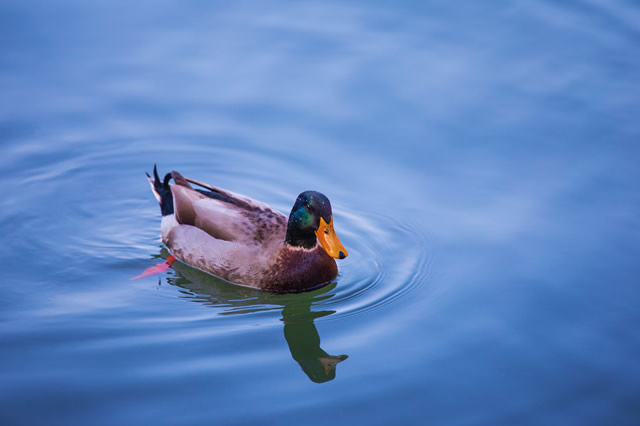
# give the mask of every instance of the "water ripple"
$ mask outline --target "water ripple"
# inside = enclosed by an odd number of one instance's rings
[[[369,215],[365,218],[359,216],[340,214],[341,222],[346,222],[345,241],[349,244],[350,254],[349,262],[345,262],[341,269],[335,296],[321,304],[325,307],[330,307],[337,310],[337,314],[330,319],[338,319],[344,316],[351,316],[382,308],[388,305],[407,301],[424,290],[430,279],[432,268],[432,253],[426,235],[409,223],[381,215]]]

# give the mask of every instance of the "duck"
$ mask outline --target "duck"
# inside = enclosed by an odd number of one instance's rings
[[[161,223],[161,239],[171,253],[167,268],[175,259],[236,285],[251,287],[274,293],[298,293],[314,290],[332,282],[339,275],[335,259],[345,259],[349,254],[335,233],[331,204],[328,198],[320,192],[308,190],[298,195],[288,217],[267,205],[251,198],[185,177],[173,170],[161,179],[154,164],[153,176],[146,174],[152,192],[159,204],[162,216]]]

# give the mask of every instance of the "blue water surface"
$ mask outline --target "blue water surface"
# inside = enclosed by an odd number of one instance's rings
[[[0,4],[0,260],[0,425],[220,424],[391,425],[635,425],[640,417],[640,260],[640,7],[633,1],[400,2],[375,2],[31,1],[3,0]],[[332,200],[336,231],[349,252],[334,283],[314,292],[295,295],[272,295],[233,286],[181,264],[162,276],[129,280],[168,255],[160,240],[160,211],[143,176],[156,162],[163,173],[170,170],[258,199],[288,213],[298,193],[308,189],[320,190]]]

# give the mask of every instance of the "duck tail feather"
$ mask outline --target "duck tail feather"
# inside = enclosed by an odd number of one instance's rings
[[[169,215],[174,213],[172,192],[169,183],[171,178],[171,174],[166,174],[163,181],[160,179],[157,171],[157,167],[154,163],[153,178],[145,172],[153,193],[160,206],[162,215],[164,216]]]

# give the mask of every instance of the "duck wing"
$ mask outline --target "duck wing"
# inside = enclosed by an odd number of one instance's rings
[[[238,242],[248,245],[261,245],[285,240],[287,218],[281,213],[262,203],[247,197],[190,179],[186,179],[176,172],[172,172],[175,184],[171,185],[176,221],[181,224],[191,225],[201,229],[214,238],[222,240]],[[204,190],[194,189],[188,182],[201,186]]]

